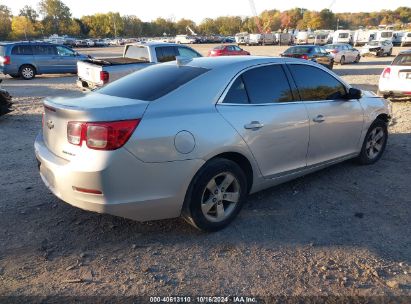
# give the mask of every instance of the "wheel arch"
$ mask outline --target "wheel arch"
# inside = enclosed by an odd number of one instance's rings
[[[34,68],[35,74],[38,74],[38,70],[35,64],[31,63],[24,63],[20,65],[18,69],[19,73],[21,72],[22,67],[26,66],[30,66]]]

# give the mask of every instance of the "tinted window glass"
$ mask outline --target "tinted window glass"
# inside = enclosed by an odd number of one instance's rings
[[[13,47],[11,54],[16,55],[32,55],[33,53],[31,45],[18,45]]]
[[[65,47],[60,46],[56,46],[57,52],[59,56],[74,56],[75,52]]]
[[[328,73],[318,68],[312,66],[304,65],[289,65],[291,72],[299,91],[302,100],[310,101],[323,100],[332,100],[344,98],[342,97],[346,95],[346,90],[344,85],[342,84],[335,78]]]
[[[393,65],[406,65],[410,66],[411,64],[411,52],[410,54],[406,54],[398,55],[394,60],[392,64]]]
[[[34,55],[57,55],[57,51],[55,46],[47,45],[37,45],[33,46]]]
[[[242,77],[248,94],[250,103],[255,104],[265,103],[282,102],[292,101],[293,100],[289,84],[285,74],[281,66],[279,65],[271,65],[262,67],[254,68],[243,73]]]
[[[128,46],[125,53],[125,57],[135,59],[140,60],[144,62],[149,62],[149,54],[147,48],[143,46],[138,46],[130,45],[132,46]]]
[[[158,62],[166,62],[175,60],[176,55],[177,57],[176,48],[172,46],[168,46],[166,47],[156,47],[156,53]]]
[[[239,76],[232,85],[225,98],[223,102],[226,103],[245,104],[249,103],[247,92],[246,92],[243,80],[242,81],[242,76]]]
[[[201,57],[201,55],[196,52],[195,51],[190,49],[186,47],[178,47],[178,51],[179,55],[185,57],[190,58],[194,58]]]
[[[100,93],[112,96],[151,101],[155,100],[171,92],[202,74],[208,71],[208,69],[195,67],[171,65],[165,64],[161,64],[149,67],[133,73],[107,85],[107,86],[97,91]]]
[[[287,49],[285,52],[285,54],[303,54],[310,53],[312,47],[294,47]]]
[[[2,57],[5,53],[5,47],[4,46],[0,46],[0,55],[2,55]]]

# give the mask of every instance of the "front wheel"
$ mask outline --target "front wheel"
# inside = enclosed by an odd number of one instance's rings
[[[359,62],[361,58],[360,54],[359,56],[358,54],[354,62],[356,63],[360,63]]]
[[[387,54],[387,56],[391,56],[392,54],[392,47]]]
[[[342,56],[340,60],[340,64],[343,65],[345,64],[345,56]]]
[[[367,165],[372,164],[376,162],[381,158],[386,146],[388,137],[387,123],[381,119],[377,119],[371,126],[368,131],[365,137],[362,147],[360,155],[358,156],[358,160],[360,164]]]
[[[225,159],[214,159],[207,163],[195,176],[189,188],[184,204],[183,215],[186,220],[195,227],[203,231],[217,231],[227,226],[238,214],[247,196],[247,180],[243,171],[235,162]]]

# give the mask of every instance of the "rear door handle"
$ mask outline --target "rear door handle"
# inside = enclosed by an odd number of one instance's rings
[[[257,130],[263,127],[264,125],[257,121],[252,121],[251,123],[247,124],[244,125],[245,130],[246,129]]]
[[[314,122],[321,123],[325,121],[325,119],[323,115],[319,115],[313,119]]]

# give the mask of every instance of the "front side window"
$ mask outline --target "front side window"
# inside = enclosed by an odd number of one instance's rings
[[[262,104],[294,101],[289,84],[286,76],[281,65],[268,65],[270,66],[257,67],[244,72],[233,84],[225,98],[224,103],[239,103]]]
[[[300,94],[301,99],[304,101],[335,100],[343,99],[347,92],[345,86],[334,77],[328,73],[314,66],[294,64],[290,64],[289,67]]]
[[[67,48],[60,46],[56,46],[57,52],[59,56],[74,56],[75,54],[75,52]]]

